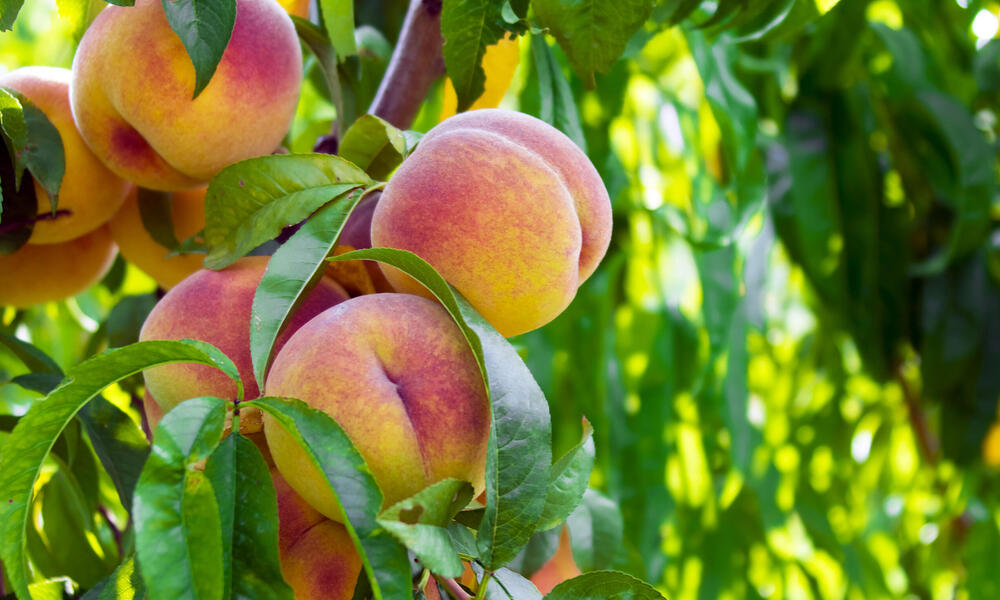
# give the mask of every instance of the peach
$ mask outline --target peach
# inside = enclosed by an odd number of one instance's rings
[[[0,76],[0,85],[17,91],[44,113],[59,133],[63,148],[65,169],[59,192],[58,208],[70,212],[54,219],[40,220],[35,223],[29,244],[49,244],[65,242],[93,231],[109,219],[122,204],[128,190],[128,183],[107,169],[91,151],[77,130],[71,114],[69,96],[70,71],[62,68],[35,66],[20,68]],[[40,215],[51,212],[49,195],[37,182],[33,182]]]
[[[84,139],[111,170],[145,188],[168,190],[191,188],[206,182],[228,164],[275,151],[293,119],[302,79],[301,49],[291,19],[274,0],[238,0],[235,26],[224,54],[208,86],[194,99],[195,69],[179,37],[169,27],[160,0],[137,0],[134,7],[109,6],[98,15],[83,37],[74,58],[70,93],[73,115]]]
[[[452,477],[471,482],[478,491],[484,488],[485,456],[489,432],[490,408],[481,376],[469,346],[447,311],[435,303],[414,295],[388,293],[359,296],[323,312],[299,329],[278,354],[264,386],[267,395],[297,398],[330,415],[345,431],[366,461],[384,495],[384,506],[389,506],[442,479]],[[338,521],[343,518],[323,477],[292,437],[269,416],[264,414],[264,431],[275,463],[290,485],[323,515]]]
[[[176,339],[189,338],[203,340],[216,346],[232,359],[239,371],[247,400],[259,396],[259,390],[254,377],[250,353],[249,338],[253,297],[265,270],[269,257],[244,257],[222,271],[200,270],[185,279],[166,294],[151,311],[140,332],[140,340]],[[181,363],[160,366],[142,372],[146,386],[164,414],[178,403],[189,398],[209,395],[228,399],[236,397],[236,383],[216,368],[204,365]],[[314,316],[347,298],[346,292],[336,283],[324,278],[305,299],[276,342],[275,348],[280,349],[293,332]],[[260,429],[259,411],[248,411],[241,413],[241,431],[247,433]]]
[[[308,19],[311,0],[278,0],[278,2],[286,11],[290,15],[299,17],[304,19]]]
[[[302,499],[285,481],[277,470],[272,468],[271,472],[277,497],[279,528],[279,552],[282,573],[287,583],[292,587],[296,600],[348,600],[352,598],[357,578],[361,571],[361,561],[346,529],[342,524],[327,519]]]
[[[123,257],[151,277],[163,288],[170,289],[191,274],[202,268],[203,254],[183,254],[167,258],[166,254],[171,250],[157,243],[147,231],[142,221],[137,192],[134,187],[123,205],[109,222],[111,233]],[[206,188],[199,188],[194,190],[173,192],[171,206],[171,216],[174,234],[178,241],[182,241],[202,230],[205,222],[204,200]]]
[[[45,302],[61,300],[82,292],[99,281],[111,266],[115,255],[115,247],[107,227],[103,226],[85,235],[65,242],[54,244],[26,244],[12,254],[0,255],[0,306],[10,306],[22,308]]]
[[[415,152],[402,164],[387,185],[372,217],[372,246],[400,248],[414,252],[435,267],[503,336],[511,337],[540,327],[559,315],[573,299],[580,284],[596,269],[608,246],[611,232],[611,209],[608,194],[595,168],[577,146],[561,132],[534,117],[506,110],[486,109],[457,114],[426,134]],[[423,287],[396,269],[382,266],[390,285],[400,291],[430,296]]]
[[[571,548],[568,528],[564,525],[560,534],[560,541],[555,555],[538,571],[530,579],[542,594],[549,594],[556,585],[581,574],[580,570],[577,566],[573,557]]]

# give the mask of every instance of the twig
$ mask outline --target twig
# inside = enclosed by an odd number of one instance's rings
[[[440,29],[440,16],[443,0],[411,0],[400,35],[391,59],[371,106],[369,112],[387,121],[397,128],[406,129],[410,127],[431,87],[445,72],[442,50],[443,42]]]
[[[138,395],[133,393],[131,396],[131,405],[138,413],[140,417],[140,422],[141,428],[148,442],[152,443],[153,438],[148,419],[146,413],[144,403],[142,399],[140,399]]]
[[[935,465],[940,461],[940,442],[930,427],[925,413],[920,405],[919,399],[907,381],[902,371],[902,366],[898,364],[894,371],[895,378],[901,389],[908,412],[909,419],[922,455],[930,464]]]
[[[115,541],[120,559],[123,555],[122,533],[113,521],[109,512],[105,506],[99,504],[98,509],[99,512],[108,524],[112,531],[113,537]]]
[[[443,586],[444,586],[448,593],[457,600],[473,600],[473,596],[466,592],[458,583],[454,578],[444,578],[435,576],[435,579]]]
[[[61,217],[72,215],[72,211],[67,209],[58,209],[55,213],[49,212],[45,212],[29,218],[7,223],[0,225],[0,234],[15,230],[28,225],[32,225],[37,222],[57,219]]]
[[[475,596],[474,600],[483,600],[485,597],[486,591],[488,587],[488,584],[493,574],[491,571],[486,571],[478,585],[477,592]]]

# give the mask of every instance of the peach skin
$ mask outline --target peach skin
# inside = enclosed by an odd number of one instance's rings
[[[555,555],[538,571],[530,579],[542,594],[549,594],[557,584],[582,574],[574,561],[571,548],[568,528],[564,524],[561,529],[559,544]]]
[[[108,220],[122,204],[128,190],[128,183],[107,169],[91,151],[77,130],[70,111],[69,93],[70,71],[62,68],[34,66],[20,68],[0,76],[0,85],[17,91],[42,111],[59,132],[64,152],[65,169],[59,192],[58,209],[70,211],[68,215],[49,220],[40,220],[35,223],[29,244],[49,244],[65,242],[93,231]],[[37,182],[33,182],[37,199],[39,214],[51,213],[49,195]],[[26,176],[25,182],[32,180]]]
[[[278,354],[265,384],[266,395],[297,398],[329,415],[345,430],[367,463],[384,495],[384,506],[391,505],[444,478],[452,477],[471,482],[478,491],[484,488],[485,456],[489,432],[490,411],[485,388],[472,353],[456,324],[443,308],[431,301],[413,295],[389,293],[359,296],[325,311],[298,330]],[[266,413],[263,426],[274,461],[290,485],[321,513],[334,520],[343,520],[324,478],[292,437]]]
[[[151,277],[162,287],[169,290],[189,275],[202,268],[203,254],[183,254],[166,258],[169,249],[155,241],[147,231],[142,221],[137,191],[134,187],[123,205],[109,222],[111,233],[123,257]],[[193,190],[173,192],[171,206],[171,216],[176,240],[182,241],[202,230],[205,223],[204,200],[206,187]]]
[[[355,586],[362,564],[346,528],[339,523],[329,520],[309,505],[289,486],[276,469],[272,468],[271,473],[277,497],[279,526],[279,552],[282,573],[287,583],[292,587],[296,600],[348,600],[352,598]]]
[[[82,292],[99,281],[111,266],[115,255],[115,247],[107,227],[103,226],[78,238],[56,244],[26,244],[12,254],[0,256],[0,306],[23,308],[44,302],[61,300]]]
[[[256,288],[264,273],[269,257],[244,257],[222,271],[200,270],[188,277],[168,292],[155,306],[144,323],[139,336],[141,340],[176,339],[189,338],[203,340],[216,346],[232,359],[239,371],[247,400],[260,395],[253,373],[249,343],[252,303]],[[202,365],[180,363],[160,366],[143,372],[146,387],[164,413],[183,400],[208,395],[228,399],[236,397],[236,383],[216,369]],[[346,292],[336,283],[324,278],[305,299],[277,340],[275,348],[280,349],[293,333],[315,315],[347,298]],[[241,416],[240,432],[249,433],[260,429],[259,411],[245,411]]]
[[[134,7],[109,6],[98,15],[83,37],[74,58],[70,96],[73,115],[84,139],[111,170],[145,188],[167,190],[191,188],[208,181],[222,168],[243,159],[268,154],[276,149],[293,119],[302,79],[301,49],[291,19],[274,0],[238,0],[235,25],[228,46],[208,86],[193,100],[195,70],[178,36],[170,28],[159,0],[137,0]]]
[[[510,337],[541,327],[563,311],[606,252],[611,232],[611,209],[608,194],[596,170],[585,155],[568,137],[544,122],[524,114],[496,109],[484,109],[458,114],[426,133],[416,151],[402,164],[387,185],[373,215],[371,233],[373,246],[411,250],[435,267],[503,336]],[[429,296],[425,288],[394,268],[382,266],[388,280],[395,290]]]

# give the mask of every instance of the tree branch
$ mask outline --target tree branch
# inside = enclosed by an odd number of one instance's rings
[[[0,234],[6,233],[20,228],[29,225],[42,221],[54,220],[63,217],[73,215],[72,211],[68,209],[58,209],[55,213],[49,212],[44,212],[29,218],[0,225]]]
[[[390,62],[369,111],[400,129],[406,129],[410,127],[430,89],[436,80],[446,73],[442,51],[443,41],[440,29],[440,15],[442,8],[442,0],[412,0]]]
[[[938,463],[940,456],[940,444],[936,436],[930,427],[926,415],[921,406],[918,398],[904,376],[901,365],[897,365],[894,371],[895,379],[901,389],[911,425],[919,448],[925,460],[934,466]]]
[[[446,578],[435,576],[435,578],[447,591],[447,592],[457,600],[473,600],[473,596],[468,593],[459,585],[455,579],[451,578]]]

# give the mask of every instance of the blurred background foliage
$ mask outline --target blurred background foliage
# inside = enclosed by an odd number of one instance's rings
[[[514,340],[551,401],[557,455],[579,439],[581,413],[594,423],[598,462],[591,484],[620,503],[626,529],[616,566],[653,582],[674,599],[1000,598],[1000,514],[998,400],[1000,393],[1000,206],[997,195],[997,114],[1000,109],[1000,3],[974,0],[795,0],[776,2],[745,27],[718,27],[699,9],[676,27],[668,25],[677,2],[665,0],[627,46],[624,55],[587,90],[552,39],[536,32],[520,42],[521,64],[503,105],[547,118],[585,147],[611,192],[616,220],[610,253],[567,311],[549,326]],[[126,549],[116,537],[124,514],[86,436],[70,436],[39,485],[38,510],[67,521],[61,528],[35,526],[30,551],[37,573],[69,575],[85,586],[100,578]],[[132,342],[156,284],[121,262],[102,284],[71,301],[1,315],[3,329],[41,347],[65,369],[100,348]],[[9,69],[28,64],[70,65],[75,41],[101,2],[29,0],[13,32],[0,36],[0,66]],[[364,107],[397,33],[404,1],[358,2],[362,55],[356,94]],[[287,147],[306,152],[336,117],[319,73],[311,71]],[[34,398],[12,385],[0,385],[0,413],[20,415]],[[417,130],[432,127],[440,117],[443,86],[438,86],[418,117]],[[0,383],[24,372],[20,362],[0,351]],[[125,384],[106,395],[138,421]],[[90,498],[107,497],[100,511]]]

